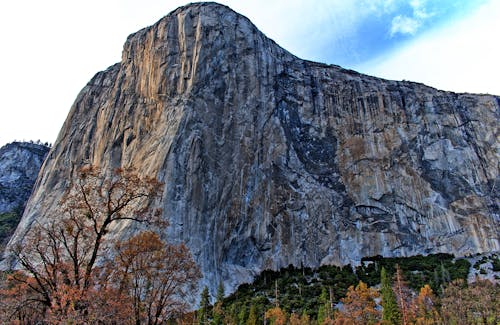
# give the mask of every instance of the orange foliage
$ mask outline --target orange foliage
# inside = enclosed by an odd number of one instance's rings
[[[425,286],[421,288],[419,295],[415,298],[411,306],[412,313],[412,323],[419,325],[426,325],[437,324],[439,321],[439,316],[437,311],[435,307],[436,299],[430,286],[426,284]]]
[[[51,222],[35,225],[26,236],[22,244],[12,250],[21,270],[13,273],[2,283],[0,312],[3,320],[22,323],[34,323],[38,322],[83,324],[94,323],[112,323],[129,324],[136,320],[137,295],[132,295],[129,279],[144,281],[136,283],[136,289],[143,293],[140,303],[148,303],[148,312],[155,313],[155,320],[165,320],[167,309],[179,312],[184,306],[178,301],[173,302],[172,293],[183,298],[196,283],[199,272],[185,246],[165,245],[153,232],[146,232],[117,247],[124,248],[119,255],[123,258],[121,268],[115,268],[112,261],[102,256],[102,247],[113,247],[107,235],[112,225],[126,220],[150,224],[162,225],[159,210],[150,208],[150,203],[161,197],[161,184],[152,178],[140,178],[130,170],[118,170],[106,177],[95,167],[87,166],[79,170],[79,177],[60,202],[60,215]],[[140,280],[135,272],[142,272]]]
[[[270,324],[273,325],[282,325],[286,324],[286,315],[280,307],[276,306],[276,307],[270,309],[265,312],[265,319],[266,319],[270,320]]]
[[[356,287],[350,286],[345,298],[341,299],[342,307],[337,311],[334,319],[336,324],[375,324],[381,320],[381,311],[376,309],[376,304],[375,300],[379,295],[377,291],[368,287],[364,282],[360,281]]]
[[[116,270],[114,275],[120,285],[120,290],[129,294],[133,302],[134,317],[137,323],[144,323],[153,324],[162,323],[169,319],[177,317],[187,309],[186,298],[195,288],[201,274],[186,246],[165,244],[155,232],[145,231],[125,242],[117,244]]]
[[[306,314],[305,313],[301,316],[299,318],[298,314],[294,313],[293,312],[290,316],[288,324],[291,325],[310,325],[310,317]]]

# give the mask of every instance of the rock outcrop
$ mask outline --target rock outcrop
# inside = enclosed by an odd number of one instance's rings
[[[41,166],[49,150],[48,146],[36,143],[18,142],[13,142],[0,148],[0,249],[3,249],[5,245],[14,231],[23,213],[27,201],[31,193]]]
[[[49,150],[49,147],[41,144],[25,142],[13,142],[0,148],[0,214],[16,211],[22,214],[26,203],[31,193],[40,169]]]
[[[134,166],[144,174],[157,176],[165,185],[162,208],[171,225],[166,231],[172,240],[186,242],[204,272],[206,284],[214,288],[222,278],[228,291],[264,269],[293,265],[316,266],[326,263],[351,263],[372,255],[394,256],[446,252],[459,255],[499,250],[499,138],[500,98],[495,96],[463,94],[440,91],[422,84],[384,80],[341,68],[299,59],[267,38],[246,18],[224,6],[212,3],[196,3],[177,9],[155,24],[130,36],[125,43],[121,62],[96,75],[79,94],[40,175],[20,225],[10,244],[21,241],[33,220],[50,216],[77,166],[82,163],[93,163],[105,168]],[[135,227],[131,224],[126,232],[114,232],[113,236],[127,236]]]

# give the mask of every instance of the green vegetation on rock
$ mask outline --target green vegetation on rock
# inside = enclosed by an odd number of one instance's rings
[[[16,211],[11,211],[13,212],[4,213],[0,214],[0,247],[4,247],[3,246],[10,237],[14,231],[18,224],[21,217],[20,213]]]

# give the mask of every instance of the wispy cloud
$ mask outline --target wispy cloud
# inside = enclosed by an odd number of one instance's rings
[[[414,35],[418,29],[421,25],[420,21],[414,18],[402,15],[397,15],[399,16],[394,17],[392,21],[390,33],[391,37],[399,33],[400,34],[407,34]]]
[[[468,16],[459,20],[453,20],[437,29],[429,30],[421,34],[403,46],[372,60],[353,66],[355,70],[372,75],[389,79],[400,80],[404,79],[421,82],[440,89],[464,92],[490,93],[500,95],[500,85],[497,80],[500,73],[500,65],[497,60],[500,55],[500,43],[494,41],[496,36],[496,31],[500,30],[500,2],[496,0],[490,0],[471,12]]]
[[[411,17],[406,15],[398,15],[393,18],[391,23],[390,34],[391,38],[397,34],[409,35],[413,35],[422,27],[426,20],[432,17],[434,14],[433,12],[429,12],[426,6],[426,0],[412,0],[408,3],[412,9],[412,13]]]

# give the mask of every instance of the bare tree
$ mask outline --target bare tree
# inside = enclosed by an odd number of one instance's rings
[[[13,252],[21,268],[21,272],[14,272],[10,277],[11,282],[10,287],[18,285],[16,289],[26,293],[18,297],[18,306],[11,306],[11,315],[21,315],[20,309],[31,308],[38,311],[40,315],[32,317],[43,319],[70,319],[76,323],[89,321],[89,317],[97,317],[96,321],[103,321],[120,318],[119,314],[126,314],[122,307],[125,300],[120,291],[107,284],[109,271],[97,263],[104,246],[112,246],[106,235],[113,224],[128,220],[135,222],[147,223],[160,222],[160,210],[151,208],[150,203],[161,196],[161,184],[155,179],[147,177],[141,178],[131,170],[118,169],[106,178],[98,168],[91,166],[85,166],[79,170],[79,176],[66,193],[60,203],[60,214],[57,219],[53,216],[47,224],[36,224],[28,234],[22,244],[17,246]],[[108,307],[116,306],[115,311],[94,305],[105,300]],[[104,315],[92,315],[91,311],[100,311]]]

